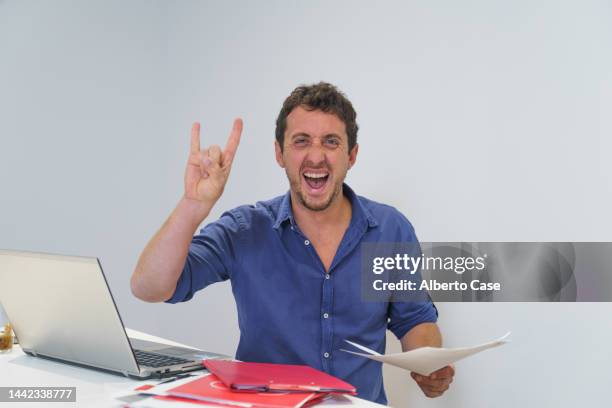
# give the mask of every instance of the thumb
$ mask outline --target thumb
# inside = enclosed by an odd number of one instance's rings
[[[202,151],[200,155],[200,165],[202,176],[203,178],[207,178],[214,174],[218,171],[218,164],[213,161],[210,156],[210,149],[207,148]]]

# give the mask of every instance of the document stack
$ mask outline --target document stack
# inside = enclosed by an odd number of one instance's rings
[[[210,372],[201,374],[184,376],[184,378],[167,380],[157,385],[144,385],[135,390],[144,398],[122,406],[136,408],[155,407],[210,406],[252,408],[301,408],[311,406],[338,394],[355,395],[357,390],[351,385],[333,376],[307,366],[263,363],[254,363],[220,360],[204,360],[203,364]]]

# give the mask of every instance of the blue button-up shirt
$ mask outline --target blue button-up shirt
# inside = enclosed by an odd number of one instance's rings
[[[343,379],[356,387],[359,397],[386,404],[380,363],[344,352],[340,348],[352,348],[343,340],[348,339],[384,354],[387,327],[400,339],[411,329],[420,323],[437,321],[437,311],[432,303],[388,302],[366,302],[361,299],[360,244],[366,242],[417,242],[414,230],[409,221],[396,209],[356,195],[348,186],[344,184],[343,191],[352,204],[352,218],[328,271],[324,267],[313,246],[297,225],[292,214],[290,193],[249,207],[242,206],[225,213],[218,220],[207,225],[193,238],[185,265],[170,303],[190,300],[195,292],[213,283],[230,279],[237,307],[240,337],[236,358],[245,361],[308,365]]]

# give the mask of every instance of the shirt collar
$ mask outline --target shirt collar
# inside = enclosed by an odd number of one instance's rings
[[[363,205],[362,201],[346,183],[343,183],[343,193],[348,198],[351,203],[352,209],[352,217],[351,224],[366,221],[369,227],[375,227],[379,224],[370,211]],[[291,195],[289,190],[282,199],[276,219],[273,228],[278,229],[285,221],[289,220],[292,226],[295,226],[295,220],[292,212],[291,203]]]

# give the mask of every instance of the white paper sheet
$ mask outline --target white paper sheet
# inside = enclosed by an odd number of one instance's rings
[[[509,332],[497,340],[471,347],[453,348],[446,348],[424,347],[401,353],[382,355],[368,348],[347,340],[344,341],[367,353],[363,353],[342,349],[342,351],[361,356],[377,361],[395,366],[424,375],[428,375],[437,370],[457,361],[485,350],[503,345],[508,342],[507,337],[511,334]]]

